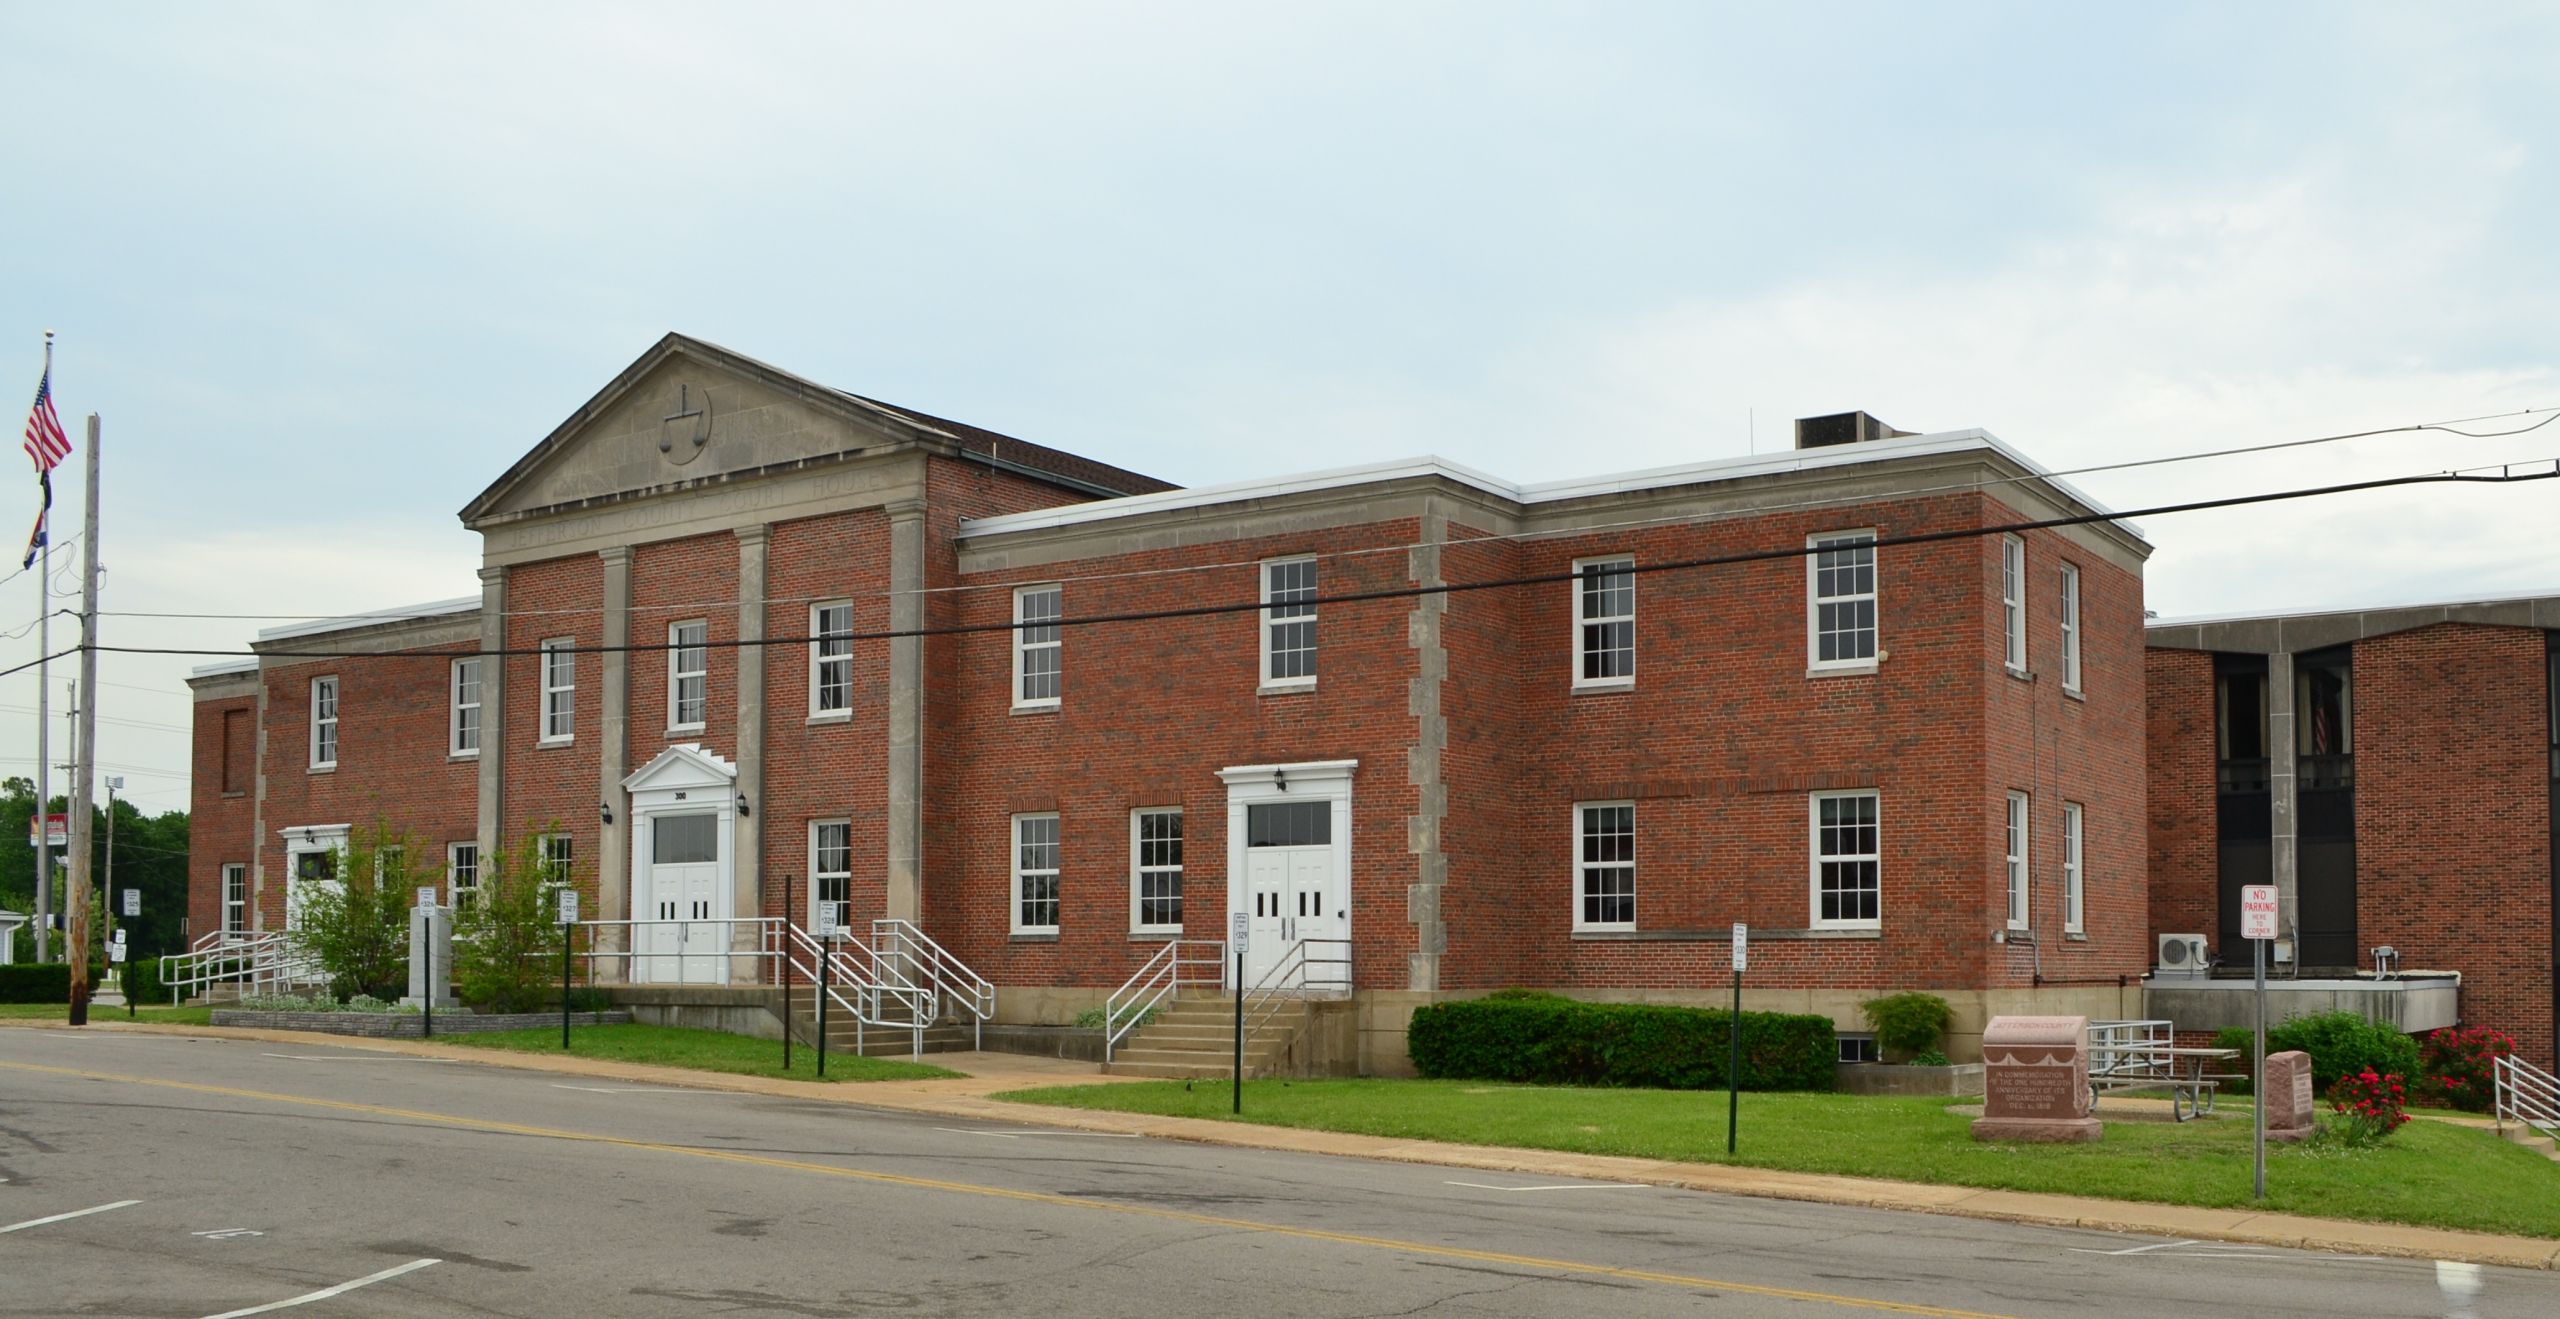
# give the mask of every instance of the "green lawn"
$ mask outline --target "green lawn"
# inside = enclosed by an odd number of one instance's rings
[[[1979,1143],[1945,1100],[1792,1093],[1743,1096],[1738,1159],[1725,1157],[1726,1099],[1723,1093],[1535,1087],[1447,1081],[1321,1080],[1247,1082],[1242,1121],[1400,1138],[1545,1149],[2213,1207],[2251,1206],[2251,1130],[2245,1107],[2231,1106],[2220,1120],[2109,1122],[2099,1144],[2045,1146]],[[2303,1214],[2560,1238],[2560,1167],[2487,1131],[2422,1120],[2411,1122],[2379,1148],[2356,1151],[2269,1146],[2267,1209]],[[996,1098],[1057,1106],[1231,1120],[1226,1085],[1161,1082],[1023,1090]]]
[[[575,1028],[572,1033],[572,1056],[738,1074],[818,1081],[815,1051],[794,1046],[790,1071],[781,1068],[781,1042],[697,1029],[632,1024]],[[961,1075],[946,1069],[894,1059],[872,1058],[836,1053],[827,1058],[826,1082],[949,1078]],[[438,1036],[437,1042],[517,1052],[560,1054],[560,1033],[556,1027],[532,1030]]]
[[[210,1009],[200,1004],[177,1007],[138,1005],[132,1020],[189,1025],[209,1024]],[[62,1004],[0,1004],[0,1019],[65,1020],[68,1008]],[[127,1020],[127,1012],[123,1006],[107,1007],[92,1005],[91,1020]]]

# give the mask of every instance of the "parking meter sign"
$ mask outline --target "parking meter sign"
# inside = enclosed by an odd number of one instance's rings
[[[2273,885],[2245,885],[2243,889],[2242,914],[2242,936],[2249,940],[2274,940],[2277,936],[2278,906],[2277,888]]]
[[[141,890],[134,888],[122,889],[122,915],[126,917],[138,917],[141,913]]]
[[[563,889],[558,896],[558,907],[559,923],[566,925],[578,924],[580,912],[578,892],[572,889]]]
[[[416,906],[422,909],[432,909],[438,905],[437,900],[436,889],[432,886],[421,886],[416,889]]]
[[[1747,923],[1737,922],[1732,925],[1731,946],[1731,969],[1738,974],[1747,970],[1748,928]]]
[[[1230,942],[1233,950],[1238,953],[1244,952],[1249,945],[1250,915],[1240,911],[1231,913]]]

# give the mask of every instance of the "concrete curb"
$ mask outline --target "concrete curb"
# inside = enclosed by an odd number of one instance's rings
[[[400,1040],[340,1036],[280,1030],[128,1023],[118,1019],[89,1026],[107,1032],[332,1046],[597,1078],[841,1102],[848,1105],[1063,1129],[1132,1134],[1206,1144],[1573,1179],[1641,1182],[1706,1192],[2339,1253],[2434,1259],[2542,1270],[2560,1269],[2560,1241],[2232,1209],[2215,1209],[1609,1156],[1452,1144],[1197,1119],[1058,1108],[993,1100],[991,1093],[1055,1083],[1111,1082],[1114,1078],[1080,1075],[1054,1060],[1025,1058],[1025,1067],[949,1080],[818,1083]],[[6,1020],[0,1027],[72,1030],[60,1022]]]

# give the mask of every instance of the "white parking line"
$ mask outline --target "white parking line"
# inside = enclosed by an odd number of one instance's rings
[[[934,1130],[955,1134],[1012,1139],[1027,1137],[1073,1137],[1123,1139],[1141,1139],[1140,1133],[1099,1132],[1062,1130],[1030,1129],[1013,1131],[935,1127]]]
[[[1526,1192],[1599,1189],[1652,1189],[1645,1184],[1619,1184],[1615,1183],[1530,1185],[1524,1186],[1501,1186],[1461,1181],[1446,1181],[1445,1185],[1505,1192]]]
[[[455,1059],[383,1054],[300,1055],[276,1053],[260,1053],[261,1057],[301,1061],[350,1061],[428,1063],[451,1063],[459,1061]]]
[[[138,1199],[128,1199],[79,1210],[29,1220],[0,1228],[0,1234],[16,1232],[21,1230],[127,1207],[141,1203]]]
[[[586,1086],[552,1083],[551,1088],[593,1093],[612,1094],[656,1094],[702,1096],[716,1096],[737,1094],[742,1092],[707,1090],[697,1090],[661,1087],[626,1088]]]
[[[242,1319],[246,1316],[262,1314],[332,1298],[357,1289],[394,1278],[439,1263],[438,1259],[428,1258],[417,1260],[364,1277],[292,1298],[248,1308],[234,1310],[211,1316],[206,1319]]]

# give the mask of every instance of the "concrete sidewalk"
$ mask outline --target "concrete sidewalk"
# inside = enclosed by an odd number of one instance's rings
[[[995,1100],[993,1094],[1030,1087],[1114,1082],[1093,1064],[1019,1055],[965,1052],[928,1055],[930,1062],[966,1074],[957,1079],[819,1083],[410,1041],[364,1039],[319,1033],[116,1022],[94,1022],[86,1030],[313,1045],[441,1058],[595,1078],[832,1101],[856,1106],[1233,1146],[1454,1167],[1559,1179],[1638,1182],[1710,1192],[2344,1253],[2426,1258],[2539,1269],[2560,1268],[2560,1241],[2229,1209],[2200,1208],[1634,1158],[1418,1141],[1198,1119],[1068,1109]],[[0,1028],[72,1029],[53,1022],[0,1021]]]

